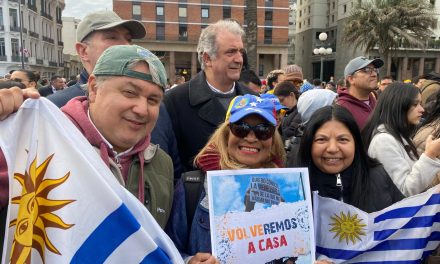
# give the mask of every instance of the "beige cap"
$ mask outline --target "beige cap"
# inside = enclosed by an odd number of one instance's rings
[[[91,33],[95,31],[103,30],[113,28],[118,26],[122,26],[128,29],[133,39],[140,39],[146,36],[146,30],[142,23],[138,21],[134,20],[122,20],[114,11],[100,11],[91,13],[84,17],[82,21],[78,24],[77,31],[77,42],[81,42]]]

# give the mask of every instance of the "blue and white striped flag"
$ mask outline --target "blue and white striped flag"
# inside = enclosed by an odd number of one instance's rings
[[[77,129],[58,108],[44,98],[37,100],[27,100],[17,113],[0,123],[0,147],[7,161],[10,185],[10,199],[5,240],[2,263],[184,263],[171,241],[144,206],[122,186],[118,182],[93,148]]]
[[[380,211],[368,214],[352,206],[333,199],[320,197],[315,191],[314,195],[314,217],[315,221],[317,252],[318,259],[331,259],[335,263],[394,263],[405,264],[420,263],[420,259],[426,257],[439,245],[440,237],[440,186],[436,186],[424,193],[407,198]]]

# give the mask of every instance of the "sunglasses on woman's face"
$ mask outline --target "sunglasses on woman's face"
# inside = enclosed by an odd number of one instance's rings
[[[275,126],[266,123],[262,123],[254,126],[252,126],[245,122],[241,122],[239,123],[230,123],[229,127],[232,134],[240,138],[244,138],[251,132],[249,131],[253,131],[256,137],[260,140],[266,140],[270,138],[274,135],[275,131]]]

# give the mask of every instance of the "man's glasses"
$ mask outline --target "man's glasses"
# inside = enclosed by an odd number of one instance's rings
[[[357,72],[363,72],[371,75],[374,72],[378,74],[379,73],[379,69],[378,68],[370,67],[364,67],[366,68],[362,68],[356,71]]]
[[[260,140],[266,140],[270,138],[274,135],[275,131],[275,126],[269,124],[263,123],[253,126],[252,126],[245,122],[241,122],[239,123],[230,123],[229,127],[232,134],[240,138],[244,138],[251,132],[249,131],[253,131],[256,137]]]

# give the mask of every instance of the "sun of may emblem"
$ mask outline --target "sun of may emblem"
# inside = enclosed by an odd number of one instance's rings
[[[348,211],[347,215],[342,212],[339,215],[335,214],[331,217],[332,221],[329,225],[333,227],[329,231],[336,233],[333,238],[339,237],[339,242],[345,239],[347,246],[350,240],[354,244],[356,244],[357,240],[361,241],[361,236],[365,236],[364,228],[367,224],[364,224],[362,218],[361,220],[356,213],[352,217]]]
[[[61,255],[57,248],[53,245],[48,236],[46,230],[47,227],[63,229],[65,230],[73,226],[73,224],[67,224],[58,216],[51,212],[62,208],[75,200],[54,200],[48,199],[49,192],[65,182],[69,178],[70,172],[58,179],[44,179],[45,174],[49,164],[54,154],[51,154],[41,165],[37,166],[36,162],[37,158],[33,160],[25,174],[15,173],[14,177],[22,186],[22,195],[12,198],[12,204],[18,204],[19,206],[17,218],[11,221],[9,227],[16,226],[12,246],[10,259],[11,263],[31,263],[31,254],[32,248],[37,250],[44,264],[45,248],[56,254]]]

